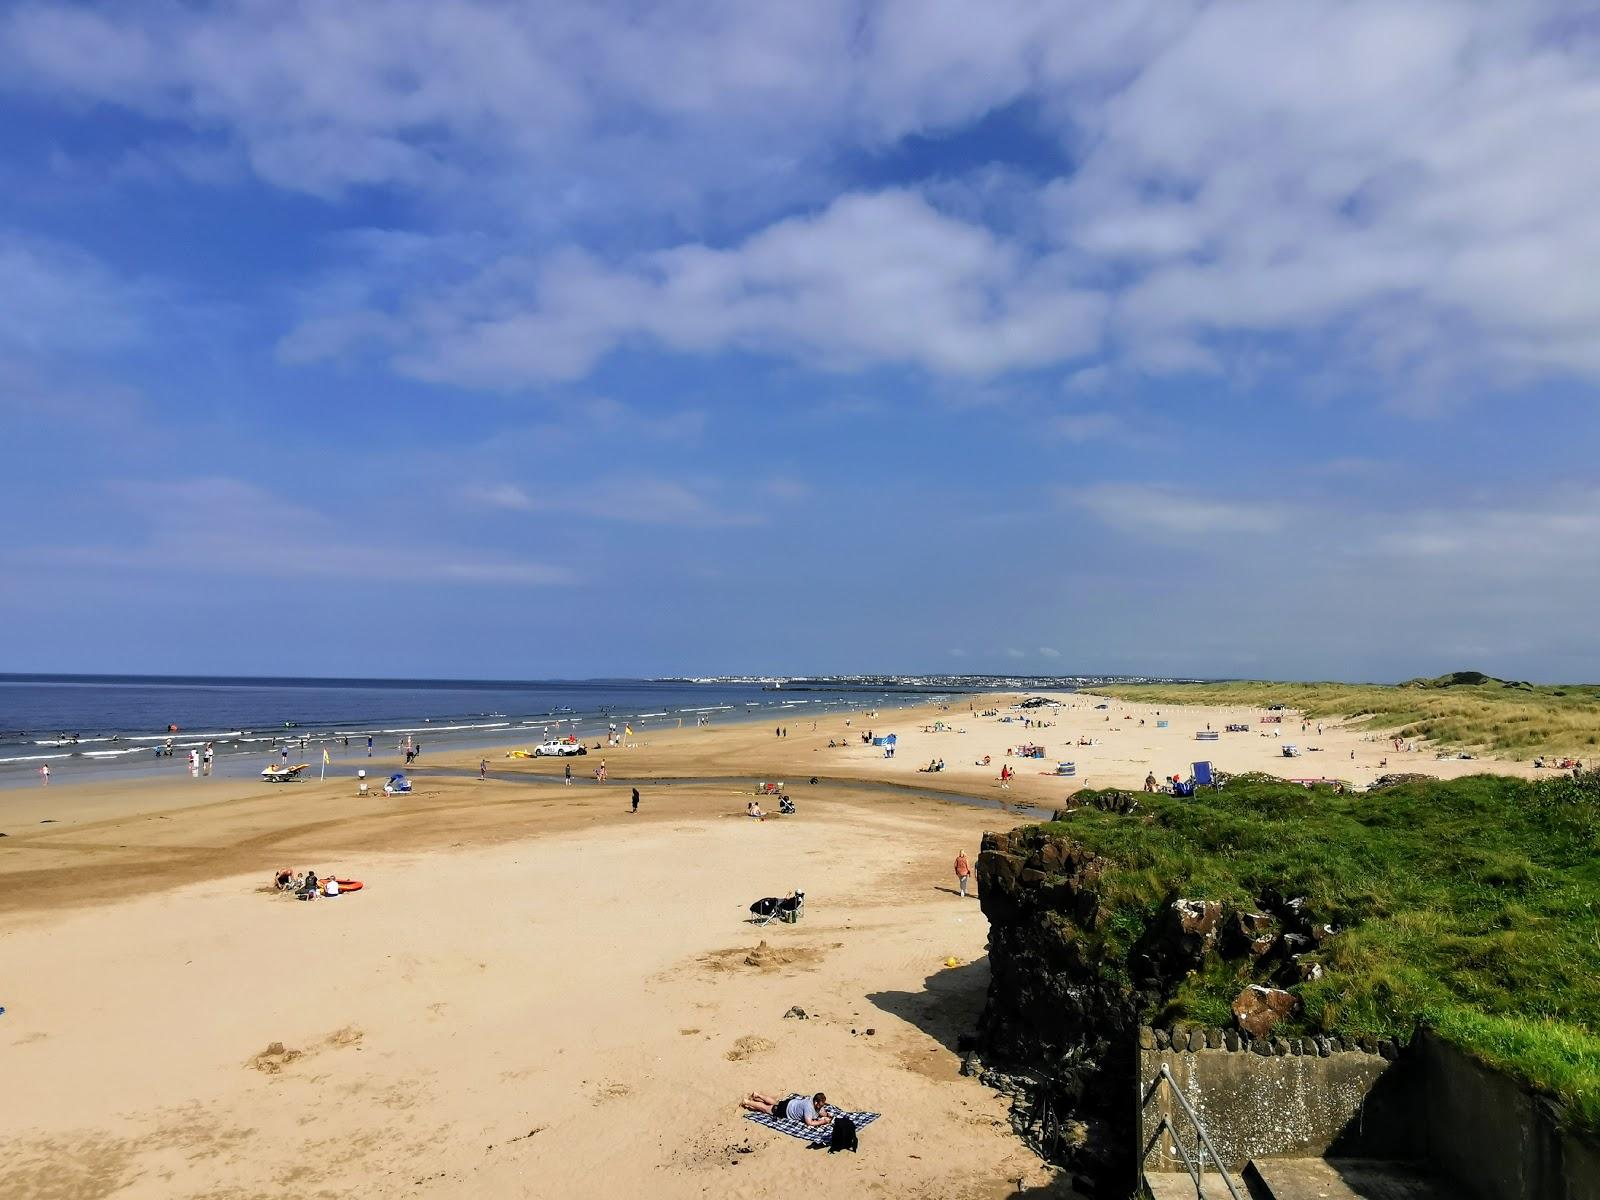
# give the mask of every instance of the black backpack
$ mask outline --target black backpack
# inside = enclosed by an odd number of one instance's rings
[[[857,1127],[851,1118],[842,1115],[834,1119],[829,1148],[829,1153],[844,1151],[856,1152],[858,1148]]]

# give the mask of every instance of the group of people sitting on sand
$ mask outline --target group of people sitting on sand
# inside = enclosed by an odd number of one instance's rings
[[[303,874],[294,872],[292,868],[280,868],[275,874],[274,886],[277,890],[291,893],[299,900],[316,900],[319,896],[336,897],[340,894],[339,880],[330,875],[320,880],[314,869],[309,869]]]
[[[941,758],[930,760],[930,762],[925,768],[919,768],[919,772],[930,773],[942,772],[945,768],[944,760]]]

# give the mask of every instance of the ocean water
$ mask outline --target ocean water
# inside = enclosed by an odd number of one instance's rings
[[[225,766],[267,760],[287,741],[298,754],[295,761],[320,761],[321,747],[363,756],[368,735],[377,753],[390,757],[408,737],[426,749],[535,743],[547,732],[575,732],[588,739],[631,723],[635,731],[693,725],[699,720],[770,720],[775,726],[796,723],[813,713],[925,701],[931,694],[874,686],[810,685],[804,690],[769,690],[758,684],[633,680],[555,681],[470,681],[18,676],[0,674],[0,783],[31,778],[45,762],[60,782],[95,772],[171,763],[156,752],[169,742],[178,760],[190,749],[212,744],[221,773],[238,774]]]

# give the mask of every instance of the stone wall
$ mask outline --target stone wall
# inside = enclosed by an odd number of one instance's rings
[[[1175,1032],[1140,1030],[1140,1085],[1137,1101],[1140,1113],[1141,1147],[1149,1147],[1142,1166],[1148,1171],[1176,1171],[1184,1169],[1167,1136],[1149,1144],[1163,1116],[1170,1119],[1192,1151],[1195,1144],[1192,1125],[1167,1086],[1149,1086],[1165,1065],[1202,1122],[1223,1166],[1237,1173],[1251,1157],[1339,1154],[1367,1157],[1404,1157],[1410,1133],[1407,1120],[1414,1072],[1392,1043],[1348,1046],[1336,1038],[1274,1038],[1269,1041],[1243,1041],[1231,1031],[1197,1030]]]
[[[1559,1105],[1524,1088],[1508,1077],[1481,1065],[1425,1030],[1414,1042],[1426,1102],[1419,1107],[1417,1143],[1437,1171],[1454,1179],[1466,1195],[1479,1200],[1600,1200],[1600,1147],[1563,1130],[1564,1114]]]

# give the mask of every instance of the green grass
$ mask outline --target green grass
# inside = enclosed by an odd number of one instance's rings
[[[1378,794],[1337,794],[1332,788],[1307,789],[1258,776],[1240,777],[1219,793],[1204,791],[1193,800],[1154,795],[1131,817],[1082,808],[1044,828],[1076,839],[1111,861],[1101,879],[1102,917],[1083,935],[1108,974],[1124,978],[1135,940],[1176,895],[1258,908],[1264,889],[1308,897],[1314,920],[1332,922],[1342,930],[1312,956],[1326,966],[1322,979],[1293,987],[1304,1003],[1295,1031],[1408,1038],[1420,1021],[1480,1058],[1562,1099],[1575,1123],[1600,1131],[1600,775],[1535,782],[1491,776],[1408,783]],[[1165,1024],[1228,1025],[1230,1001],[1261,966],[1211,955],[1146,1017]]]
[[[1600,759],[1600,685],[1539,685],[1495,679],[1472,671],[1395,685],[1245,681],[1198,684],[1109,685],[1097,690],[1106,695],[1140,702],[1260,707],[1277,702],[1313,718],[1356,717],[1358,725],[1375,730],[1391,730],[1447,748],[1477,750],[1516,758],[1541,754]]]

